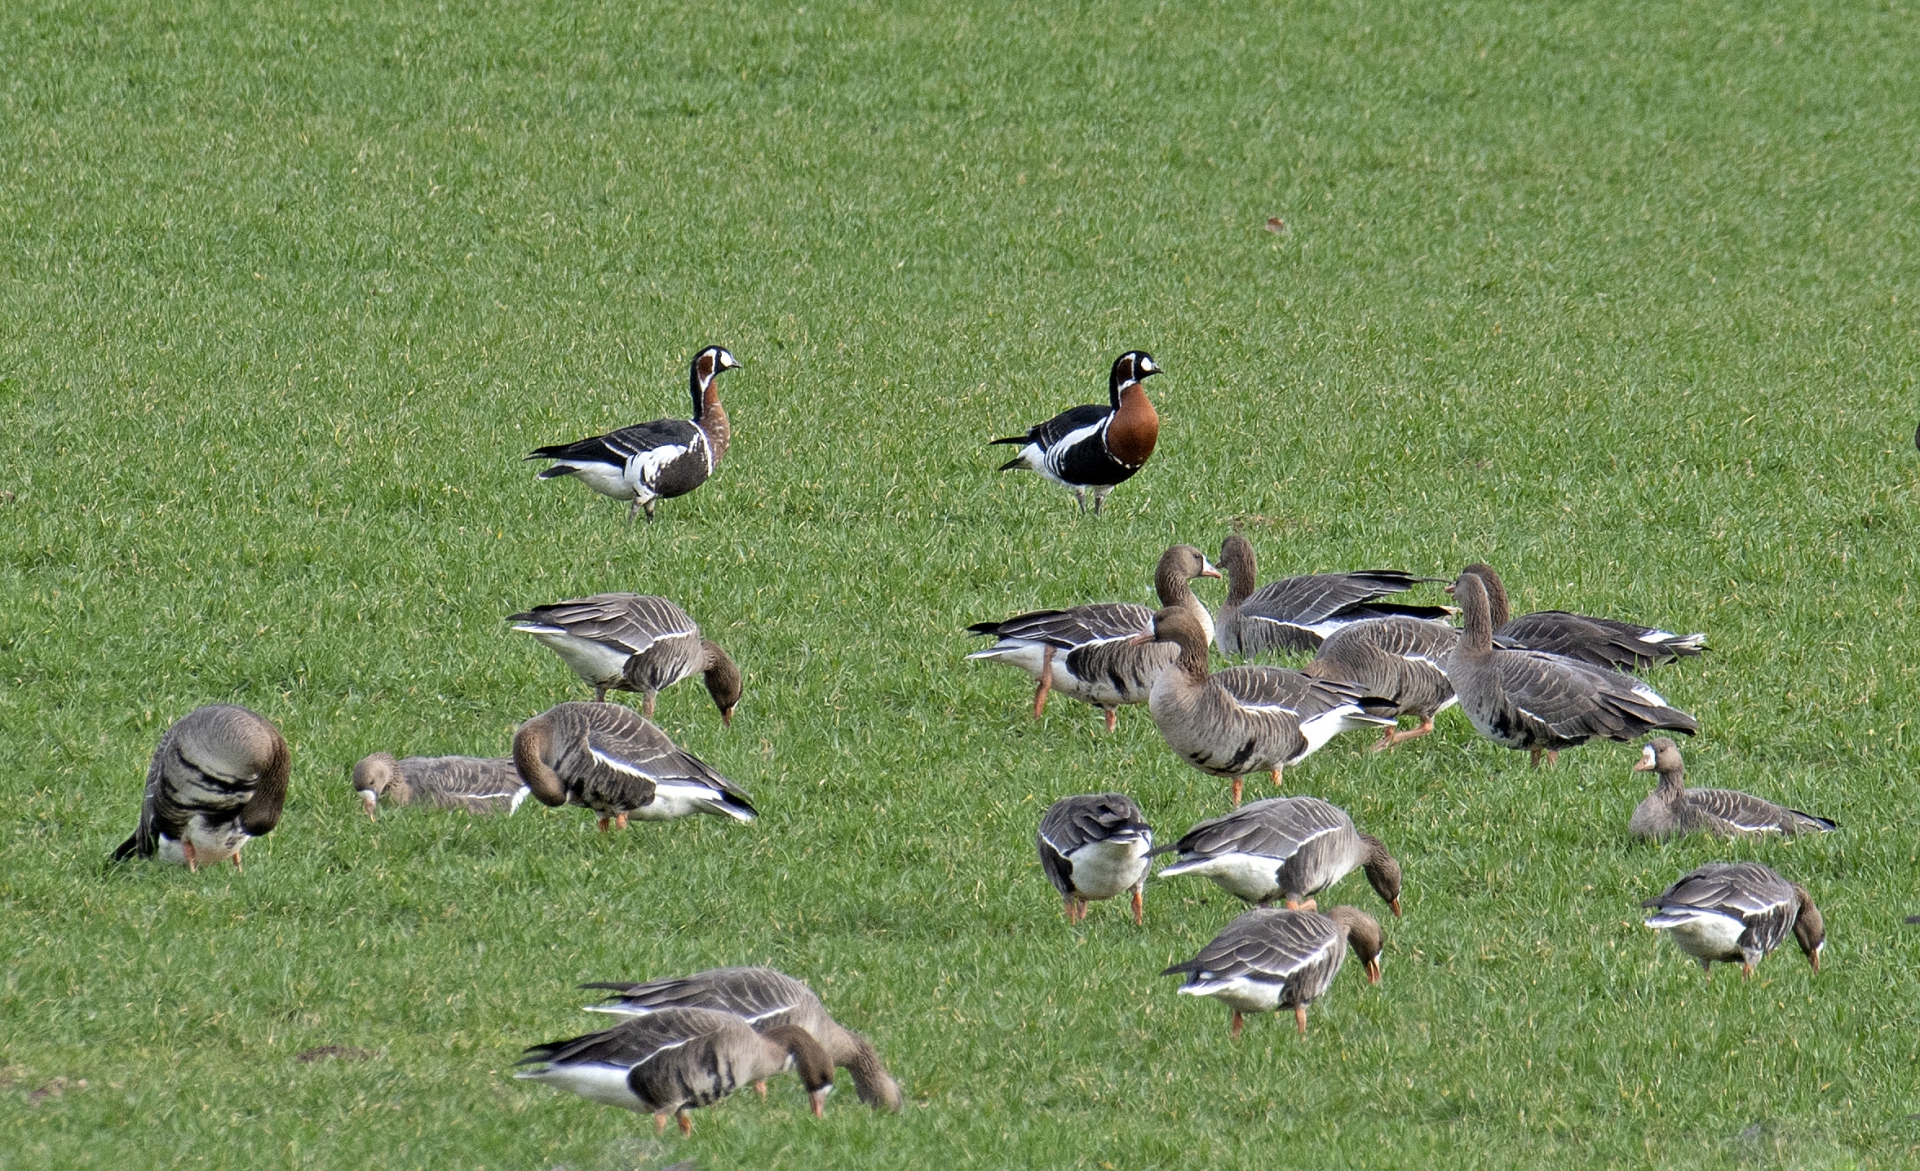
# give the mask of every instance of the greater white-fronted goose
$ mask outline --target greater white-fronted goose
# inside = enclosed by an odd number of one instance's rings
[[[660,419],[573,442],[538,448],[525,458],[555,461],[536,477],[542,480],[573,475],[597,492],[614,499],[631,501],[628,524],[642,508],[651,523],[655,518],[656,501],[688,494],[706,481],[722,460],[730,440],[730,425],[719,396],[717,376],[720,372],[741,366],[725,348],[709,345],[697,354],[689,367],[694,416],[690,420]]]
[[[727,725],[743,691],[739,669],[716,642],[703,638],[698,624],[681,608],[665,598],[625,593],[607,593],[540,606],[508,617],[517,631],[526,632],[551,649],[584,681],[595,689],[595,702],[603,701],[608,690],[630,691],[643,695],[643,715],[653,717],[657,693],[697,672],[704,672],[704,684]]]
[[[822,1046],[832,1063],[851,1072],[860,1100],[877,1110],[899,1111],[902,1099],[899,1089],[869,1039],[837,1023],[805,982],[765,966],[706,970],[686,977],[662,979],[644,983],[592,983],[582,988],[611,990],[619,995],[588,1010],[626,1016],[642,1016],[675,1009],[696,1008],[732,1013],[762,1032],[780,1025],[804,1029]]]
[[[1777,833],[1789,836],[1805,832],[1826,832],[1837,828],[1836,822],[1775,804],[1739,791],[1687,788],[1684,781],[1684,765],[1679,748],[1673,740],[1663,737],[1648,742],[1634,772],[1658,772],[1657,788],[1634,810],[1628,831],[1638,837],[1656,840],[1696,833],[1727,837]]]
[[[1396,616],[1353,623],[1330,633],[1312,662],[1302,669],[1303,675],[1350,684],[1366,694],[1392,703],[1395,716],[1411,715],[1420,718],[1419,726],[1405,731],[1390,726],[1373,748],[1377,751],[1432,732],[1435,715],[1458,700],[1443,667],[1459,638],[1459,630],[1443,623]]]
[[[1038,681],[1033,709],[1035,719],[1042,717],[1049,694],[1054,690],[1101,709],[1108,729],[1115,728],[1117,707],[1147,702],[1154,680],[1175,655],[1171,648],[1142,645],[1128,641],[1152,630],[1154,610],[1133,603],[1094,603],[1061,610],[1043,610],[996,622],[980,622],[967,627],[969,633],[995,637],[995,644],[967,658],[1006,662],[1027,672]],[[1192,615],[1211,640],[1213,628],[1211,616],[1192,591],[1190,582],[1195,578],[1221,576],[1194,545],[1173,545],[1162,555],[1155,572],[1155,590],[1162,606],[1182,609]]]
[[[1117,358],[1110,370],[1110,406],[1088,405],[1076,406],[1030,429],[1025,435],[992,440],[990,445],[1021,444],[1020,452],[999,470],[1027,469],[1074,492],[1084,514],[1089,490],[1093,493],[1093,512],[1098,515],[1109,492],[1141,469],[1156,447],[1159,419],[1144,391],[1143,380],[1162,371],[1151,356],[1141,351],[1129,351]]]
[[[676,1008],[637,1017],[600,1032],[529,1047],[518,1062],[517,1078],[536,1080],[595,1101],[654,1116],[657,1132],[664,1131],[668,1117],[676,1116],[682,1134],[691,1134],[690,1110],[719,1102],[745,1085],[763,1081],[789,1069],[797,1070],[816,1118],[822,1115],[825,1097],[833,1084],[832,1065],[822,1046],[803,1028],[784,1024],[758,1031],[734,1013],[694,1008]]]
[[[1124,793],[1103,793],[1064,797],[1051,805],[1040,820],[1036,843],[1042,870],[1061,895],[1070,924],[1084,920],[1090,901],[1112,898],[1130,890],[1136,926],[1144,923],[1143,887],[1149,868],[1152,831],[1138,805]]]
[[[1627,742],[1659,729],[1691,734],[1698,728],[1693,717],[1669,706],[1658,694],[1634,677],[1543,651],[1495,647],[1487,594],[1479,576],[1463,572],[1454,585],[1466,619],[1461,637],[1447,661],[1446,672],[1459,697],[1460,708],[1484,737],[1504,747],[1530,751],[1535,768],[1544,754],[1554,760],[1559,750],[1599,738]]]
[[[351,782],[370,819],[375,819],[377,803],[382,796],[392,805],[416,804],[439,809],[458,809],[474,814],[515,813],[530,790],[522,780],[511,757],[489,759],[460,756],[395,758],[391,753],[378,752],[361,759],[352,770]]]
[[[1710,863],[1689,873],[1659,895],[1640,904],[1651,911],[1645,926],[1663,931],[1710,976],[1712,962],[1741,962],[1743,978],[1751,975],[1753,968],[1791,932],[1816,973],[1825,939],[1823,919],[1806,890],[1759,863]]]
[[[1283,797],[1255,801],[1223,817],[1205,820],[1193,826],[1171,848],[1177,860],[1159,872],[1161,878],[1185,875],[1204,876],[1241,900],[1265,905],[1282,896],[1288,909],[1315,909],[1314,897],[1360,867],[1370,884],[1398,918],[1402,879],[1401,867],[1377,838],[1357,830],[1347,812],[1316,797]]]
[[[240,851],[246,842],[274,830],[281,815],[290,775],[290,750],[277,728],[266,718],[238,705],[217,704],[200,707],[173,724],[164,734],[150,764],[137,831],[115,850],[114,861],[136,856],[187,865],[190,870],[230,859],[236,870],[242,869]]]
[[[1173,644],[1177,649],[1176,661],[1161,672],[1150,693],[1149,710],[1166,743],[1192,766],[1211,775],[1230,778],[1232,803],[1239,806],[1245,774],[1270,770],[1275,786],[1281,783],[1283,766],[1300,762],[1341,731],[1392,726],[1391,708],[1345,684],[1318,679],[1278,667],[1236,667],[1214,674],[1210,673],[1204,632],[1190,613],[1169,607],[1155,615],[1153,635],[1154,644]]]
[[[646,718],[622,705],[599,703],[562,703],[522,725],[513,742],[515,766],[536,799],[549,806],[580,804],[598,813],[601,832],[612,822],[624,830],[629,818],[663,822],[698,812],[748,822],[757,816],[746,792],[673,742]]]
[[[1193,959],[1166,968],[1161,975],[1185,974],[1188,978],[1179,993],[1217,998],[1231,1009],[1231,1036],[1240,1036],[1244,1015],[1292,1008],[1300,1036],[1306,1036],[1306,1007],[1326,991],[1343,964],[1349,948],[1362,960],[1369,983],[1380,982],[1382,937],[1378,922],[1352,906],[1335,906],[1324,914],[1307,910],[1256,909],[1238,916]]]
[[[1383,597],[1411,589],[1416,584],[1444,579],[1421,578],[1399,570],[1373,570],[1300,576],[1277,580],[1257,589],[1257,562],[1251,543],[1241,534],[1231,534],[1222,542],[1220,566],[1227,576],[1228,593],[1217,617],[1217,638],[1223,654],[1245,656],[1269,653],[1314,652],[1331,633],[1351,623],[1391,616],[1443,623],[1453,612],[1445,606],[1418,606],[1380,601]]]
[[[1707,637],[1702,633],[1682,635],[1638,624],[1559,611],[1539,611],[1512,618],[1505,586],[1495,571],[1483,562],[1467,565],[1463,572],[1477,576],[1486,588],[1496,644],[1510,648],[1541,650],[1607,669],[1637,670],[1670,662],[1677,658],[1700,655]]]

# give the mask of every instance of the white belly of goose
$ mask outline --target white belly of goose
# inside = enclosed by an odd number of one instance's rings
[[[590,639],[580,637],[554,627],[530,624],[516,625],[515,630],[526,632],[551,649],[578,675],[596,685],[616,683],[623,680],[625,666],[630,656],[627,652]]]
[[[1253,1014],[1277,1010],[1286,988],[1285,982],[1278,980],[1257,980],[1245,976],[1219,977],[1210,978],[1204,971],[1197,981],[1181,986],[1178,990],[1179,994],[1211,997],[1244,1014]]]
[[[1148,845],[1137,837],[1089,843],[1066,857],[1072,866],[1071,883],[1077,891],[1093,899],[1110,898],[1130,889],[1143,879],[1149,866],[1146,856]]]
[[[1043,644],[1026,642],[1006,641],[967,655],[966,659],[1005,662],[1021,669],[1037,680],[1045,669],[1046,648]],[[1056,652],[1056,669],[1065,652]]]
[[[596,492],[616,499],[631,500],[637,495],[636,486],[627,474],[627,468],[610,464],[590,461],[558,460],[557,464],[573,468],[573,474]]]
[[[1210,879],[1226,891],[1247,902],[1258,903],[1271,899],[1279,892],[1277,876],[1281,862],[1273,857],[1235,852],[1172,865],[1164,868],[1158,873],[1161,878],[1184,875],[1196,875]]]
[[[1649,927],[1665,930],[1678,948],[1696,959],[1718,961],[1743,959],[1739,941],[1745,930],[1744,922],[1714,911],[1674,908],[1659,911],[1645,921]]]
[[[645,1104],[633,1093],[628,1081],[628,1069],[620,1066],[593,1063],[552,1066],[538,1071],[515,1074],[519,1078],[539,1081],[576,1094],[589,1100],[638,1112],[651,1113],[651,1107]]]
[[[667,821],[698,813],[717,812],[735,816],[724,804],[724,795],[710,787],[694,783],[665,781],[657,782],[653,800],[630,813],[631,818],[644,821]]]
[[[195,814],[189,819],[184,840],[192,843],[195,853],[195,865],[205,866],[224,861],[238,852],[251,836],[235,821],[227,823],[218,829],[209,827],[203,815]],[[187,861],[183,842],[160,833],[157,837],[157,856],[160,860],[174,864],[185,865]]]

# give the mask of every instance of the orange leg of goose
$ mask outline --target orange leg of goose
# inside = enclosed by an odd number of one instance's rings
[[[759,1097],[763,1100],[767,1099],[768,1091],[767,1082],[763,1079],[753,1082],[754,1088]]]
[[[1425,736],[1433,732],[1434,728],[1433,717],[1428,717],[1418,727],[1403,732],[1396,727],[1386,729],[1381,740],[1371,746],[1370,751],[1382,751],[1390,748],[1399,743]]]
[[[1550,767],[1557,767],[1558,750],[1549,750],[1547,753],[1547,762]]]
[[[1539,768],[1541,759],[1544,753],[1542,749],[1536,748],[1530,749],[1531,767],[1535,769]]]
[[[680,1131],[683,1136],[690,1136],[692,1132],[691,1116],[684,1108],[677,1113],[677,1120]]]
[[[195,849],[191,841],[182,839],[182,848],[184,857],[191,873],[197,872],[197,858]]]
[[[668,1120],[668,1115],[665,1113],[655,1113],[653,1116],[656,1127],[656,1135],[660,1135],[664,1133]]]
[[[615,817],[614,824],[617,829],[623,831],[628,828],[628,813],[623,811]]]
[[[1243,790],[1243,778],[1237,776],[1232,778],[1231,787],[1231,802],[1233,807],[1237,808],[1241,805]]]
[[[1144,918],[1144,904],[1142,888],[1136,885],[1132,890],[1132,910],[1136,926],[1143,926]]]
[[[643,703],[643,716],[650,719],[653,717],[656,703],[657,693],[649,690],[645,695]]]
[[[1112,732],[1116,729],[1117,723],[1117,709],[1111,708],[1105,708],[1103,712],[1107,732]]]
[[[1307,1033],[1307,1017],[1305,1005],[1298,1005],[1294,1010],[1296,1023],[1299,1036],[1305,1037]]]
[[[611,817],[603,816],[598,819],[598,831],[605,834],[608,830],[611,821]]]
[[[1050,646],[1045,649],[1043,657],[1043,668],[1035,695],[1033,710],[1034,719],[1040,719],[1043,715],[1052,684],[1052,665],[1056,648]]]
[[[1742,963],[1742,977],[1743,981],[1750,979],[1754,970],[1753,964],[1745,962]]]
[[[1237,1010],[1233,1010],[1231,1015],[1230,1036],[1237,1039],[1241,1034],[1243,1026],[1243,1018],[1241,1013]]]
[[[1282,767],[1276,764],[1271,772],[1271,780],[1274,787],[1279,788],[1282,786]]]
[[[240,852],[237,849],[231,856],[231,861],[233,866],[237,872],[244,873],[242,865]]]

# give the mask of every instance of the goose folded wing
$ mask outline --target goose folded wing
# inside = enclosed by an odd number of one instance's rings
[[[584,989],[605,989],[619,993],[613,1004],[622,1011],[640,1014],[687,1008],[715,1010],[733,1014],[762,1029],[786,1022],[782,1018],[816,999],[803,983],[767,968],[719,969],[689,977],[669,978],[639,984],[597,983],[580,985]]]
[[[1559,611],[1540,611],[1516,617],[1500,629],[1502,639],[1520,646],[1570,657],[1597,667],[1638,669],[1663,664],[1678,656],[1699,654],[1697,645],[1670,632],[1629,623]]]
[[[1241,607],[1240,613],[1253,617],[1305,626],[1334,617],[1351,607],[1410,589],[1419,579],[1395,570],[1370,570],[1345,573],[1315,574],[1278,579],[1255,591]]]
[[[1128,603],[1096,603],[1064,609],[1036,611],[997,622],[982,622],[968,628],[970,632],[1067,649],[1132,637],[1152,630],[1154,612],[1146,606]]]
[[[1817,822],[1825,821],[1785,808],[1743,792],[1715,789],[1689,789],[1686,795],[1688,803],[1696,810],[1733,831],[1747,833],[1794,829],[1795,817]]]
[[[1304,720],[1344,705],[1357,703],[1364,696],[1360,688],[1344,682],[1313,677],[1285,668],[1258,666],[1240,666],[1225,669],[1214,674],[1213,678],[1231,695],[1245,707],[1282,709]]]
[[[1250,803],[1231,814],[1197,823],[1173,847],[1183,855],[1213,857],[1238,853],[1284,860],[1292,857],[1306,844],[1349,827],[1351,821],[1333,805],[1311,798],[1274,798]]]
[[[1075,433],[1097,425],[1112,414],[1112,407],[1090,404],[1073,407],[1030,429],[1027,436],[1028,442],[1038,444],[1043,450],[1052,448]]]
[[[1339,956],[1340,940],[1317,916],[1282,913],[1264,917],[1248,930],[1232,934],[1221,967],[1209,964],[1209,970],[1218,971],[1226,968],[1249,977],[1286,982],[1311,982],[1309,978],[1331,964]]]
[[[698,627],[685,612],[663,599],[629,594],[613,594],[541,607],[509,617],[513,621],[618,647],[633,655],[644,652],[664,638],[697,636]]]
[[[1501,653],[1496,660],[1500,684],[1516,716],[1559,739],[1576,741],[1597,737],[1625,740],[1656,727],[1691,732],[1695,726],[1692,718],[1668,706],[1659,695],[1633,678],[1557,655],[1530,650]]]

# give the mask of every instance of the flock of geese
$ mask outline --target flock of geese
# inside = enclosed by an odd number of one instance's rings
[[[1555,610],[1512,616],[1503,582],[1489,565],[1468,564],[1446,587],[1453,604],[1408,604],[1397,597],[1436,580],[1389,569],[1315,574],[1258,584],[1254,547],[1237,533],[1224,539],[1217,567],[1194,545],[1168,547],[1153,573],[1159,608],[1109,601],[1038,611],[966,628],[993,641],[968,658],[1012,665],[1033,678],[1036,719],[1056,692],[1099,709],[1110,731],[1121,707],[1143,705],[1169,748],[1196,770],[1229,781],[1230,809],[1159,848],[1142,807],[1123,792],[1064,796],[1043,813],[1036,838],[1041,867],[1076,924],[1094,902],[1129,895],[1135,925],[1145,922],[1144,887],[1155,856],[1174,855],[1157,877],[1203,876],[1250,905],[1195,956],[1162,972],[1185,977],[1180,993],[1220,1000],[1238,1037],[1245,1015],[1291,1009],[1304,1036],[1307,1007],[1329,989],[1350,950],[1377,984],[1386,937],[1378,920],[1352,905],[1320,910],[1316,899],[1357,869],[1396,918],[1401,915],[1402,867],[1384,844],[1331,802],[1305,794],[1242,802],[1246,777],[1282,774],[1346,731],[1377,730],[1382,751],[1431,733],[1437,713],[1456,704],[1482,737],[1530,756],[1534,767],[1590,740],[1646,741],[1636,769],[1659,778],[1628,824],[1634,836],[1795,834],[1833,830],[1834,822],[1741,793],[1687,788],[1679,747],[1658,731],[1692,735],[1698,725],[1633,674],[1701,653],[1705,637]],[[700,814],[747,822],[757,817],[752,797],[651,723],[657,693],[698,673],[727,725],[744,691],[740,669],[683,609],[662,597],[610,593],[534,607],[507,620],[556,654],[593,692],[593,702],[562,702],[519,726],[508,758],[366,756],[351,769],[351,784],[370,818],[385,803],[512,815],[530,794],[544,805],[588,808],[601,831]],[[837,1024],[805,983],[767,968],[727,968],[647,982],[583,985],[612,995],[587,1009],[624,1018],[611,1028],[527,1048],[517,1074],[690,1129],[689,1111],[794,1070],[818,1115],[837,1069],[848,1070],[863,1103],[897,1111],[902,1094],[869,1040]],[[277,826],[290,778],[291,750],[272,721],[243,707],[219,703],[194,710],[168,727],[151,761],[138,827],[115,853],[199,867],[240,862],[243,845]],[[650,422],[529,454],[551,462],[539,478],[572,476],[654,520],[656,502],[695,490],[723,459],[731,435],[716,376],[740,365],[724,348],[709,346],[691,364],[692,419]],[[1825,925],[1806,889],[1755,863],[1704,865],[1644,902],[1646,920],[1702,966],[1738,962],[1746,974],[1791,933],[1817,972]],[[1021,446],[1002,470],[1027,469],[1067,488],[1094,511],[1153,454],[1159,421],[1142,383],[1161,369],[1144,351],[1127,351],[1111,367],[1109,404],[1076,407],[1001,443]],[[1312,655],[1299,669],[1257,663],[1212,669],[1212,646],[1229,656]],[[1200,602],[1191,583],[1224,574],[1228,588],[1217,613]],[[639,694],[642,710],[604,701],[609,690]]]

